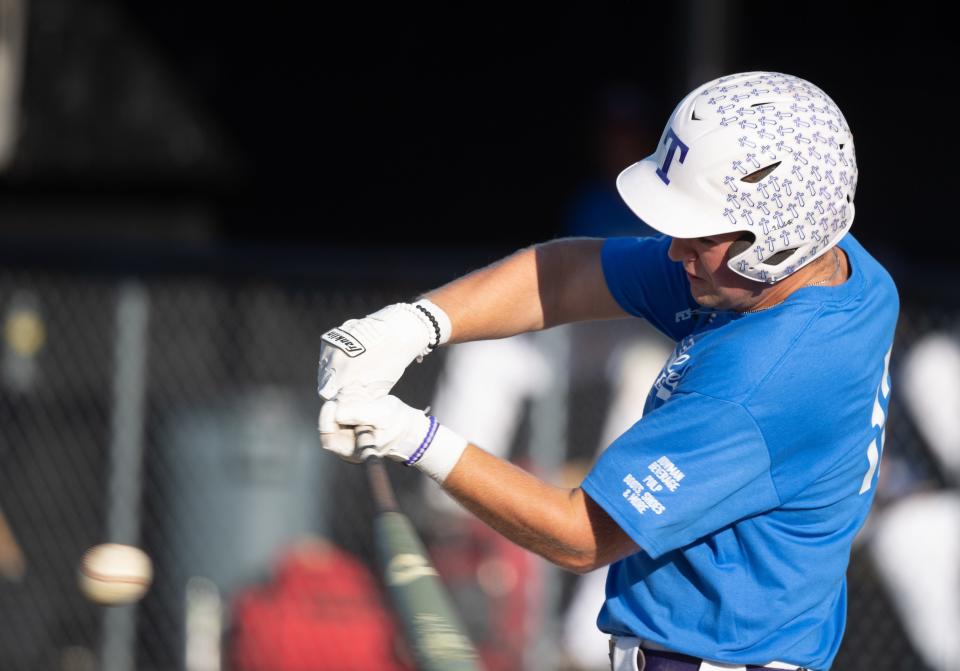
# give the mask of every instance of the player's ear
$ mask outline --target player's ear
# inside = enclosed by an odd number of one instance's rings
[[[733,258],[742,253],[751,247],[756,237],[751,232],[744,232],[739,238],[732,242],[728,249],[727,258],[728,260]]]

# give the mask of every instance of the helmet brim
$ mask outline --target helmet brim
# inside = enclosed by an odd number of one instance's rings
[[[682,238],[694,238],[738,231],[750,230],[748,226],[738,224],[722,225],[716,216],[706,216],[702,205],[679,190],[664,183],[657,173],[658,163],[650,156],[624,169],[617,178],[617,188],[622,198],[633,212],[649,226],[671,237]]]

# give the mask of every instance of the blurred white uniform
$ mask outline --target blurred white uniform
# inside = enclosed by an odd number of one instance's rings
[[[914,493],[889,505],[874,522],[870,547],[875,565],[890,594],[893,604],[908,635],[925,662],[936,671],[960,671],[960,492],[955,489]],[[916,425],[954,488],[960,480],[960,339],[935,332],[917,341],[903,361],[899,382],[903,397]]]
[[[504,339],[461,343],[448,348],[444,368],[431,404],[431,413],[443,418],[444,424],[496,456],[506,458],[519,425],[526,402],[545,393],[553,380],[553,367],[544,354],[534,345],[533,334],[523,334]],[[435,507],[451,514],[463,511],[432,479],[423,479],[426,499]]]
[[[555,365],[535,346],[533,334],[523,334],[503,339],[463,343],[450,347],[432,406],[434,415],[441,417],[446,425],[498,457],[506,457],[521,419],[525,402],[546,392],[552,382]]]

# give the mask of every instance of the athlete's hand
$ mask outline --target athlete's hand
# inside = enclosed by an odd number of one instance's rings
[[[374,454],[415,466],[440,482],[444,480],[459,459],[468,442],[449,429],[439,424],[435,418],[405,404],[393,395],[373,400],[328,401],[322,406],[319,419],[319,428],[323,447],[348,461],[359,462],[364,458],[355,444],[355,430],[361,426],[371,431],[373,445],[369,448]]]
[[[353,426],[342,426],[336,422],[337,401],[326,401],[321,407],[318,422],[318,428],[322,447],[326,450],[351,463],[361,463],[364,459],[363,451],[357,444],[356,433]]]
[[[400,378],[407,367],[415,359],[419,360],[448,338],[450,332],[449,319],[442,310],[428,301],[420,301],[416,304],[401,303],[390,305],[362,319],[352,319],[322,335],[318,369],[318,393],[325,400],[333,399],[344,387],[349,387],[353,398],[372,399],[386,395]],[[435,327],[428,314],[433,316],[437,323]]]

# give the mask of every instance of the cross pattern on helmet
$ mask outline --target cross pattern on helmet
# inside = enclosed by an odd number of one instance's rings
[[[839,108],[820,88],[798,77],[779,73],[748,72],[717,79],[692,91],[678,105],[665,128],[656,153],[626,168],[617,179],[618,189],[630,208],[649,225],[667,235],[682,238],[748,231],[755,242],[727,260],[730,269],[753,280],[771,283],[783,279],[827,252],[845,234],[853,220],[857,170],[852,135]]]
[[[734,260],[738,271],[745,274],[756,269],[756,279],[768,281],[781,278],[767,269],[755,267],[776,252],[809,240],[814,243],[783,269],[785,276],[827,250],[836,233],[849,225],[848,190],[851,201],[856,172],[851,143],[847,152],[833,134],[849,131],[840,111],[824,92],[808,82],[791,76],[762,74],[739,82],[724,78],[699,93],[722,116],[720,126],[736,125],[747,133],[737,138],[738,146],[744,150],[742,157],[731,160],[729,172],[722,180],[729,191],[722,214],[732,224],[743,223],[750,229],[756,229],[757,245]],[[745,184],[745,177],[778,161],[789,161],[792,179],[772,174],[754,185]],[[786,106],[762,102],[753,105],[735,104],[755,99],[760,100],[769,95],[790,96],[794,102]],[[779,138],[774,145],[764,142]],[[783,172],[779,166],[773,172]]]

